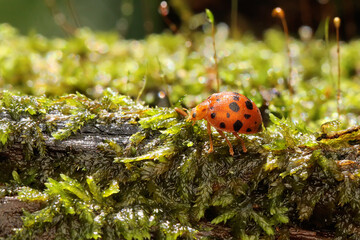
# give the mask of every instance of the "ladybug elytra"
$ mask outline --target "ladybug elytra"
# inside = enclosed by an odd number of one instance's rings
[[[207,130],[210,140],[210,146],[209,153],[213,151],[213,145],[211,135],[211,126],[213,126],[226,141],[229,146],[229,151],[231,155],[234,155],[233,146],[223,132],[233,133],[235,137],[241,140],[243,152],[246,152],[247,150],[243,141],[237,133],[250,134],[256,133],[262,130],[262,118],[259,110],[252,100],[241,94],[234,92],[222,92],[213,94],[201,103],[192,109],[186,121],[193,121],[193,125],[198,120],[203,119],[207,121]],[[183,111],[177,108],[176,111],[183,115],[188,115]]]

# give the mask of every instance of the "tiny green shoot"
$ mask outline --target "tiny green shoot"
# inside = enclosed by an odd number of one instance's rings
[[[212,36],[213,42],[214,56],[215,68],[216,74],[217,88],[217,92],[220,92],[220,82],[218,70],[218,63],[216,51],[215,38],[215,30],[214,21],[214,17],[212,13],[209,9],[206,9],[206,14],[212,26]]]

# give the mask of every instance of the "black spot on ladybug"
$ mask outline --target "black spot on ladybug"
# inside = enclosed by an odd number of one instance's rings
[[[254,109],[253,108],[253,103],[249,100],[248,99],[245,103],[246,107],[250,110]]]
[[[244,114],[245,119],[248,119],[252,116],[250,114]]]
[[[257,124],[257,121],[255,121],[255,124]]]
[[[212,106],[211,105],[210,110],[214,110],[214,107]]]
[[[232,111],[237,112],[241,109],[240,108],[239,105],[235,102],[233,102],[229,104],[229,107]]]
[[[221,122],[220,124],[220,128],[225,128],[226,126],[224,122]]]
[[[252,131],[251,128],[247,128],[246,132],[251,132]]]
[[[221,102],[220,101],[219,97],[218,99],[216,99],[217,102]]]
[[[196,113],[194,112],[192,115],[193,119],[194,118],[196,117]]]
[[[216,113],[211,113],[211,117],[213,120],[216,116]]]
[[[243,124],[240,120],[237,120],[233,125],[234,131],[237,132],[242,128]]]
[[[234,97],[233,95],[233,99],[236,101],[239,101],[239,97],[240,96],[236,95]]]
[[[233,94],[237,95],[241,95],[239,93],[235,92],[233,92]]]
[[[227,118],[230,118],[230,113],[227,113]]]

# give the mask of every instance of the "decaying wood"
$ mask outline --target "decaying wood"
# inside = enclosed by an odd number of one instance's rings
[[[137,125],[126,123],[120,124],[111,123],[107,124],[103,123],[99,124],[95,123],[90,123],[86,125],[78,132],[67,139],[61,140],[57,140],[48,132],[44,128],[42,133],[44,138],[45,147],[49,156],[54,157],[58,156],[60,158],[65,153],[68,155],[73,154],[73,155],[81,153],[95,156],[100,154],[99,145],[104,143],[107,141],[112,141],[125,148],[129,143],[130,136],[140,130]],[[21,138],[15,139],[14,143],[9,147],[0,153],[0,159],[5,161],[18,162],[24,160],[24,144]],[[66,120],[62,123],[58,123],[59,127],[65,125]]]
[[[360,130],[360,126],[354,126],[345,130],[336,131],[328,133],[324,133],[316,139],[319,141],[325,139],[335,139],[341,137],[345,135],[351,134]]]
[[[23,214],[23,210],[30,212],[38,211],[41,207],[40,203],[32,202],[23,202],[19,200],[15,197],[5,197],[0,199],[0,237],[6,237],[13,233],[13,230],[21,227],[23,223],[21,219]]]
[[[125,149],[130,143],[129,137],[139,130],[139,126],[125,122],[121,124],[115,123],[100,123],[92,122],[85,125],[80,131],[66,139],[60,141],[55,139],[44,127],[42,130],[46,152],[45,156],[41,156],[35,148],[30,160],[26,160],[26,145],[22,140],[21,136],[16,139],[12,139],[13,143],[0,152],[0,167],[3,169],[8,169],[7,173],[10,180],[12,171],[18,171],[34,166],[35,162],[41,163],[41,165],[36,167],[42,171],[37,174],[42,182],[46,181],[46,177],[41,177],[42,172],[51,171],[56,172],[56,162],[61,161],[66,158],[81,159],[86,159],[91,165],[92,160],[102,158],[105,160],[113,161],[115,154],[111,152],[105,152],[99,148],[103,144],[107,141],[113,141]],[[14,197],[0,198],[0,237],[6,237],[13,233],[14,229],[18,228],[22,226],[21,216],[23,216],[23,210],[33,212],[41,209],[41,204],[32,202],[23,202]],[[38,239],[53,239],[55,235],[55,229],[52,229]],[[12,120],[9,115],[2,113],[2,119],[8,118],[11,122]],[[65,126],[67,120],[65,118],[63,122],[58,123],[58,126]]]
[[[298,228],[291,228],[289,229],[290,239],[295,240],[330,240],[334,238],[333,234],[329,233],[325,233],[307,230],[302,229]]]
[[[56,171],[53,164],[64,159],[71,158],[65,167],[70,165],[73,159],[86,159],[84,165],[89,164],[89,168],[98,166],[90,166],[96,159],[101,158],[108,161],[113,161],[116,154],[110,151],[107,152],[100,148],[105,142],[110,141],[115,142],[125,150],[131,144],[130,137],[141,129],[135,124],[130,123],[125,120],[119,123],[115,122],[108,123],[95,121],[87,123],[82,129],[68,138],[60,141],[55,139],[44,126],[42,130],[46,152],[45,156],[41,156],[35,149],[30,160],[26,159],[25,149],[26,145],[22,141],[21,136],[17,139],[0,153],[0,167],[6,166],[10,175],[13,170],[20,170],[33,165],[34,159],[41,160],[41,171]],[[6,237],[15,228],[21,227],[22,222],[20,218],[24,209],[31,212],[41,208],[40,204],[22,202],[14,197],[0,199],[0,237]],[[315,239],[328,240],[333,238],[331,233],[324,233],[293,227],[288,230],[288,235],[290,239],[298,240],[299,239],[311,240]],[[207,226],[212,230],[197,233],[199,237],[213,237],[216,239],[231,239],[231,229],[222,225],[213,225],[209,223],[202,223]],[[329,135],[323,136],[323,139],[328,139],[335,138],[340,135],[347,134],[359,130],[359,128],[344,131],[334,135]],[[61,122],[56,125],[62,127],[66,125],[67,118]],[[41,239],[49,239],[55,235],[50,233],[50,236],[42,236]],[[40,182],[48,181],[45,177]],[[156,134],[149,138],[157,138]],[[53,174],[46,174],[48,176]]]

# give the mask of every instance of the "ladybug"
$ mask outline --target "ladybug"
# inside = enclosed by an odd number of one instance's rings
[[[240,139],[242,146],[243,152],[248,152],[243,141],[237,133],[249,134],[253,134],[262,130],[262,117],[258,108],[252,100],[241,94],[234,92],[222,92],[220,93],[215,93],[191,110],[189,115],[182,110],[177,108],[175,110],[184,116],[188,116],[187,121],[193,121],[193,126],[197,120],[205,119],[207,122],[207,130],[210,140],[210,146],[209,153],[213,152],[213,144],[211,136],[211,126],[213,126],[226,141],[229,146],[229,151],[232,156],[234,153],[232,145],[223,132],[230,132],[234,134],[236,138]]]

